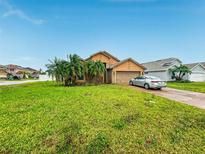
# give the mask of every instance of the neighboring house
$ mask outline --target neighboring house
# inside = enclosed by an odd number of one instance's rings
[[[7,74],[9,73],[6,72],[6,68],[2,65],[0,65],[0,79],[6,79],[7,78]]]
[[[185,64],[185,66],[187,66],[192,72],[191,74],[187,74],[184,78],[186,80],[197,82],[204,82],[205,80],[205,63],[192,63],[190,64]]]
[[[138,76],[143,74],[145,69],[146,68],[131,58],[126,59],[122,61],[120,61],[120,60],[109,53],[105,51],[101,51],[92,55],[88,58],[86,60],[100,61],[103,62],[106,68],[105,75],[104,73],[103,79],[103,83],[128,83],[130,79],[131,79]]]
[[[175,66],[181,66],[179,65],[183,63],[178,59],[176,58],[166,58],[168,59],[163,59],[155,61],[145,63],[141,64],[146,68],[145,73],[147,75],[158,77],[163,80],[166,81],[172,81],[174,80],[172,74],[169,70],[169,69],[174,67]]]
[[[20,69],[20,66],[12,64],[10,64],[5,66],[6,67],[6,71],[11,74],[14,74],[18,72],[19,71],[20,71],[19,67]]]
[[[24,77],[28,78],[29,77],[38,78],[39,76],[39,71],[36,70],[32,68],[28,67],[22,67],[17,65],[11,64],[7,65],[4,65],[6,66],[0,65],[0,69],[3,68],[5,68],[3,69],[7,72],[6,73],[18,78],[22,78]]]
[[[39,77],[39,71],[35,70],[35,69],[28,67],[21,67],[21,70],[25,72],[28,77],[37,78]]]

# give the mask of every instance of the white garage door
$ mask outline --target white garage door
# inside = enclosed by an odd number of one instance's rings
[[[199,73],[192,73],[190,76],[190,81],[200,82],[204,82],[205,80],[205,74]]]

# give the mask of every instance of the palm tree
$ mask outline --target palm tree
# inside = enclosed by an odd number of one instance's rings
[[[187,74],[191,74],[192,73],[190,69],[186,66],[181,64],[180,66],[175,66],[172,68],[168,70],[172,73],[172,77],[178,81],[184,80],[183,79],[183,77]]]
[[[50,64],[46,64],[47,70],[49,76],[53,76],[51,77],[56,79],[55,80],[58,82],[62,81],[62,78],[61,73],[62,75],[61,70],[61,66],[62,68],[61,64],[62,66],[61,60],[56,57],[55,56],[54,60],[49,60]]]
[[[89,82],[90,81],[96,77],[99,83],[99,77],[103,75],[105,71],[105,67],[103,63],[99,61],[93,62],[95,61],[90,61],[84,62],[78,55],[74,54],[75,55],[69,55],[67,59],[68,60],[65,60],[59,59],[55,57],[54,60],[49,60],[50,64],[48,64],[46,65],[47,69],[47,73],[48,72],[50,76],[55,77],[56,81],[59,82],[63,82],[65,86],[72,85],[70,84],[75,85],[76,83],[77,78],[79,78],[85,75],[86,75],[86,80],[87,78]]]
[[[75,85],[76,83],[76,81],[78,77],[82,77],[84,74],[83,75],[84,69],[84,67],[83,62],[79,56],[75,54],[73,55],[69,55],[68,58],[69,66],[68,64],[67,71],[69,72],[69,76],[71,83],[71,84]]]
[[[86,75],[88,79],[88,80],[92,80],[96,77],[97,79],[104,74],[105,70],[105,68],[104,64],[100,61],[96,61],[96,62],[90,60],[86,62],[86,68],[85,66],[86,70]],[[99,80],[98,81],[99,83]]]

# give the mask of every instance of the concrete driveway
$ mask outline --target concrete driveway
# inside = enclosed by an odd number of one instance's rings
[[[161,90],[146,90],[142,88],[133,86],[129,86],[131,87],[138,90],[150,93],[167,98],[173,100],[180,102],[197,107],[203,109],[205,109],[205,94],[201,93],[194,92],[182,90],[179,90],[171,88],[165,88]]]

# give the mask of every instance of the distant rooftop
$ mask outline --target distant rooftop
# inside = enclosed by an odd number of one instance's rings
[[[200,63],[195,63],[185,64],[185,66],[186,66],[190,69],[194,68],[196,65],[200,64],[205,67],[205,62],[198,62]]]
[[[20,69],[24,70],[22,69],[32,71],[36,71],[38,70],[28,67],[24,67],[14,64],[10,64],[6,65],[0,65],[0,68],[9,69],[18,69],[16,68]]]
[[[143,66],[147,68],[147,70],[151,71],[162,70],[166,70],[171,66],[175,63],[173,62],[179,61],[181,64],[181,61],[177,58],[172,58],[174,57],[170,58],[169,58],[158,60],[145,63],[142,63]]]

